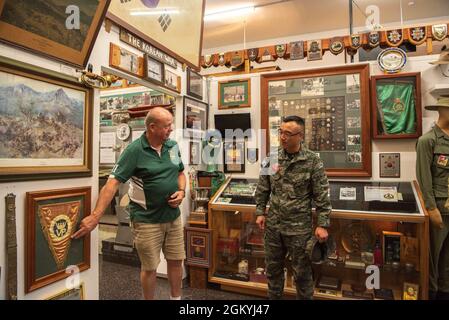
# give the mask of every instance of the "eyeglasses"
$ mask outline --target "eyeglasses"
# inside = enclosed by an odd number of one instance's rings
[[[278,132],[280,136],[284,135],[285,136],[288,138],[292,137],[293,136],[297,135],[301,133],[301,131],[300,131],[296,133],[292,133],[287,131],[284,131],[280,129],[278,129]]]

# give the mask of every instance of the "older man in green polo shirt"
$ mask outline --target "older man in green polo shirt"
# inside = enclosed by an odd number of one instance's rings
[[[185,258],[183,231],[179,207],[185,195],[186,178],[183,172],[184,168],[177,143],[168,138],[173,129],[173,118],[170,112],[162,108],[155,108],[150,110],[145,120],[146,131],[141,137],[130,144],[121,155],[106,184],[102,189],[92,214],[83,219],[79,229],[72,237],[78,238],[83,236],[95,228],[104,212],[116,193],[120,184],[130,180],[129,196],[130,200],[129,208],[133,227],[135,245],[141,261],[141,282],[145,299],[153,299],[156,282],[156,270],[160,262],[160,250],[162,249],[167,262],[167,268],[168,278],[171,289],[171,299],[180,299],[181,295],[182,269],[182,262]]]
[[[419,138],[417,145],[417,156],[416,171],[417,177],[423,196],[426,208],[428,211],[431,223],[430,228],[429,295],[430,299],[449,299],[449,200],[448,196],[449,170],[449,97],[439,97],[437,104],[424,107],[428,110],[438,111],[439,115],[438,120],[431,130]]]

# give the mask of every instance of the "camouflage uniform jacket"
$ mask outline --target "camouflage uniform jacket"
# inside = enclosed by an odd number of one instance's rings
[[[329,216],[331,211],[331,204],[328,192],[329,184],[324,168],[322,160],[313,152],[306,149],[302,146],[300,151],[294,157],[290,159],[288,154],[280,147],[278,151],[278,163],[271,164],[272,175],[260,175],[255,197],[256,197],[256,215],[264,215],[268,201],[270,207],[266,216],[266,226],[272,228],[278,228],[283,234],[290,235],[298,235],[312,233],[312,199],[314,202],[318,219],[317,226],[324,227],[328,227],[330,224]],[[270,165],[270,158],[266,158],[262,163],[262,168],[268,168]]]

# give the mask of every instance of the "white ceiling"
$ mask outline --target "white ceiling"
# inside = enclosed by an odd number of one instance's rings
[[[226,21],[212,21],[204,23],[203,42],[203,50],[246,42],[247,43],[263,40],[346,28],[349,34],[349,0],[210,0],[206,0],[206,12],[226,9],[233,6],[256,5],[256,11],[245,18],[240,17],[226,19]],[[380,24],[401,23],[401,1],[402,1],[402,20],[406,26],[408,21],[434,19],[438,17],[449,16],[449,0],[358,0],[354,0],[357,5],[353,5],[353,27],[363,27],[366,23],[366,15],[371,17],[375,15],[366,14],[366,8],[372,4],[380,8]],[[413,5],[408,4],[413,1]]]

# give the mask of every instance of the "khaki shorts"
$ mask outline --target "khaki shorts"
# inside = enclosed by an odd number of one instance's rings
[[[156,270],[160,262],[160,254],[161,248],[164,254],[166,260],[184,260],[186,256],[185,253],[183,228],[180,216],[177,219],[171,222],[155,224],[147,223],[133,223],[134,244],[138,253],[141,263],[141,269],[145,271],[152,271]]]

